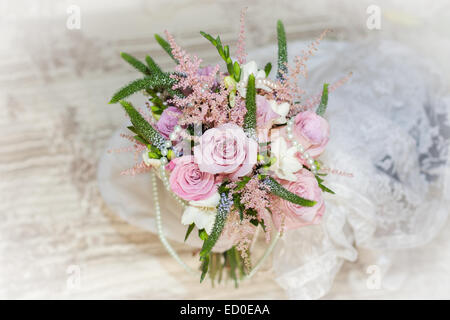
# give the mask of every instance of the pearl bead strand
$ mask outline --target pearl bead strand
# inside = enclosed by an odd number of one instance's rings
[[[157,231],[161,242],[169,254],[187,271],[193,274],[197,273],[182,260],[167,240],[164,234],[162,226],[161,211],[159,202],[156,176],[153,172],[152,177],[153,196],[155,204],[156,220]]]
[[[302,158],[306,160],[306,162],[314,175],[318,174],[317,173],[317,168],[315,164],[314,163],[314,159],[310,156],[308,152],[306,152],[304,148],[301,144],[296,141],[292,131],[294,120],[293,118],[290,118],[287,123],[287,128],[286,126],[288,140],[290,140],[292,144],[298,151],[301,155]]]

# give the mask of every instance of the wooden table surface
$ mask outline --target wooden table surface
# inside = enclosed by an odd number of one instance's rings
[[[172,65],[153,40],[153,33],[169,28],[188,50],[195,51],[207,61],[216,60],[216,52],[197,35],[198,30],[205,29],[214,34],[220,31],[224,42],[234,41],[237,36],[238,13],[241,6],[237,1],[232,2],[234,14],[223,1],[183,1],[178,3],[135,1],[115,3],[107,2],[72,1],[81,7],[81,30],[71,30],[66,27],[67,5],[56,1],[42,1],[36,6],[35,1],[5,2],[6,9],[2,11],[2,40],[0,44],[0,223],[0,298],[62,298],[164,299],[168,298],[247,299],[286,299],[284,291],[273,281],[270,272],[260,272],[250,283],[243,283],[237,291],[231,283],[211,289],[208,283],[201,285],[169,257],[156,236],[122,220],[107,208],[99,194],[96,178],[98,160],[110,135],[122,124],[124,113],[116,106],[107,105],[107,100],[116,89],[137,75],[122,62],[118,53],[123,50],[142,58],[149,53],[164,67]],[[333,13],[340,7],[327,2],[319,1],[323,5],[313,6],[306,19],[297,19],[303,5],[288,3],[273,5],[278,16],[285,18],[288,35],[293,40],[309,37],[330,26],[338,31],[347,20]],[[253,16],[248,19],[249,46],[254,47],[273,42],[275,20],[265,1],[249,8]],[[346,286],[346,273],[339,276],[328,298],[363,297],[387,297]],[[431,247],[437,247],[449,262],[449,236],[443,235]],[[443,277],[448,270],[442,265],[425,265],[424,270]],[[182,245],[174,245],[183,257],[194,264],[193,252]],[[353,31],[352,36],[363,35],[368,31],[361,27]],[[325,2],[330,6],[329,15],[321,14]],[[270,26],[265,23],[270,17]]]

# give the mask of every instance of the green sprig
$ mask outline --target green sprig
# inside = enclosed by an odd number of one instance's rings
[[[307,207],[311,207],[315,205],[316,201],[305,199],[291,192],[286,189],[274,179],[271,177],[265,177],[263,181],[269,188],[270,192],[275,195],[283,199],[293,203],[299,205]]]
[[[146,75],[150,75],[150,71],[145,64],[140,61],[131,55],[124,52],[121,52],[120,54],[123,59],[131,65],[137,70],[141,72]]]
[[[170,44],[158,34],[155,34],[154,36],[156,40],[163,49],[174,61],[177,65],[179,63],[177,59],[173,56]]]
[[[230,56],[230,52],[229,47],[228,45],[224,46],[223,45],[221,41],[220,36],[218,36],[215,38],[209,34],[202,31],[200,31],[200,34],[212,43],[216,48],[219,54],[225,62],[226,64],[228,73],[237,81],[240,81],[241,71],[239,64],[235,61],[233,65],[233,62]]]
[[[323,86],[323,89],[320,103],[316,111],[316,114],[323,116],[326,110],[328,102],[328,88],[329,84],[327,83],[326,82]]]
[[[250,74],[248,80],[246,96],[246,107],[247,111],[244,118],[244,130],[249,131],[254,131],[256,128],[256,95],[255,82],[255,78],[253,74]]]
[[[120,89],[114,94],[109,103],[111,104],[116,103],[121,100],[141,90],[148,89],[165,89],[172,93],[175,93],[171,88],[175,82],[168,74],[164,73],[155,73],[150,76],[140,79],[135,80]]]
[[[212,231],[208,237],[204,242],[202,248],[200,252],[200,256],[202,260],[206,259],[209,255],[212,249],[220,236],[225,225],[226,220],[230,211],[233,202],[229,199],[228,192],[221,192],[220,195],[220,199],[219,203],[217,207],[217,212],[215,220]]]
[[[287,49],[286,36],[284,26],[281,20],[277,20],[277,27],[278,49],[278,66],[277,79],[283,80],[284,76],[287,75],[287,68],[288,56]]]
[[[161,150],[165,145],[166,139],[147,122],[138,111],[134,108],[132,104],[126,101],[122,100],[121,99],[120,103],[123,107],[129,116],[134,129],[139,135],[149,142],[155,147]]]

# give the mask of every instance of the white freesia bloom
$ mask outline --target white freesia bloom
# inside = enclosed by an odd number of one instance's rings
[[[248,80],[249,75],[252,74],[255,76],[255,79],[265,79],[266,75],[264,70],[258,70],[257,65],[255,61],[251,61],[241,66],[241,79],[237,85],[237,89],[242,97],[246,97],[246,91]],[[272,89],[260,83],[256,82],[255,87],[258,88],[268,91],[272,91]]]
[[[290,107],[289,103],[285,102],[279,104],[274,100],[270,100],[269,102],[271,107],[274,112],[280,115],[280,117],[279,118],[274,120],[274,123],[277,124],[283,124],[287,122],[286,116],[288,115],[290,108]]]
[[[216,208],[220,200],[220,196],[218,192],[217,192],[210,197],[204,200],[196,201],[190,201],[189,204],[185,209],[181,221],[183,225],[189,225],[194,223],[198,229],[204,229],[209,235],[211,232],[214,224],[217,211]]]
[[[161,165],[161,161],[158,159],[154,159],[149,157],[148,155],[148,151],[144,151],[142,155],[143,160],[144,162],[147,166],[151,166],[157,168]]]
[[[296,177],[294,173],[298,171],[302,168],[302,164],[299,161],[295,156],[297,150],[294,146],[289,148],[288,147],[286,141],[283,137],[277,137],[271,144],[271,156],[276,158],[275,164],[274,162],[269,169],[273,171],[279,178],[291,181],[296,181]]]

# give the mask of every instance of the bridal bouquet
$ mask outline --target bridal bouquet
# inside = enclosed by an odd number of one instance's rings
[[[224,269],[235,282],[254,273],[257,265],[252,265],[250,250],[259,228],[264,232],[268,248],[263,257],[267,256],[274,245],[274,241],[286,230],[319,223],[325,209],[323,192],[334,193],[325,186],[318,159],[329,141],[329,125],[323,116],[326,110],[329,91],[335,88],[324,83],[322,93],[307,99],[302,99],[304,92],[298,85],[298,77],[307,75],[305,62],[314,52],[320,39],[325,35],[326,31],[294,60],[294,66],[288,66],[287,48],[284,27],[280,20],[277,25],[278,45],[278,64],[275,77],[271,77],[272,64],[268,63],[260,70],[254,61],[247,61],[244,40],[244,10],[241,16],[241,25],[236,58],[231,58],[229,46],[223,44],[219,36],[214,37],[204,32],[200,32],[216,49],[226,68],[222,71],[220,65],[202,67],[202,60],[185,52],[176,42],[169,32],[165,32],[166,40],[155,34],[156,40],[175,62],[174,71],[164,72],[151,57],[147,55],[145,63],[125,53],[121,54],[122,58],[143,74],[141,78],[130,83],[114,94],[110,103],[120,103],[128,115],[132,125],[128,127],[131,133],[123,136],[133,142],[132,149],[142,160],[125,172],[134,174],[153,171],[156,220],[161,241],[175,258],[187,268],[164,237],[155,174],[184,209],[180,222],[187,227],[185,241],[194,231],[204,244],[199,252],[201,281],[208,273],[213,282],[221,279]],[[141,91],[147,98],[146,108],[136,108],[124,98]]]

